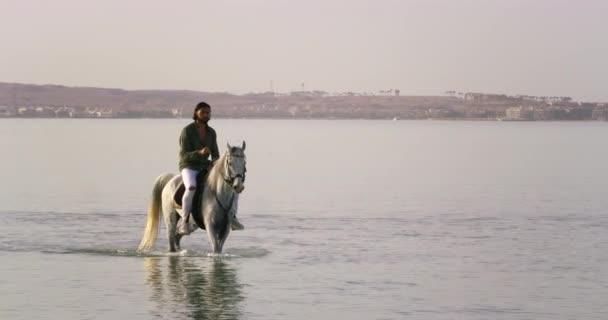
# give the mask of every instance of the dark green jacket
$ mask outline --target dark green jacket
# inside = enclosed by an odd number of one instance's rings
[[[179,165],[180,171],[185,168],[200,171],[207,168],[211,162],[216,160],[219,158],[219,153],[216,134],[215,130],[207,125],[204,141],[201,142],[198,131],[198,124],[195,122],[192,123],[183,128],[180,137],[180,150],[179,154],[180,158]],[[211,152],[211,161],[209,159],[209,155],[202,155],[197,152],[204,147],[208,147]]]

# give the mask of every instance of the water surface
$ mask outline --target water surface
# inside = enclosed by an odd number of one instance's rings
[[[222,151],[227,144],[247,140],[248,174],[238,213],[247,230],[231,233],[222,257],[208,257],[209,246],[203,233],[197,232],[182,241],[187,253],[167,255],[165,231],[153,252],[143,255],[135,251],[145,224],[145,211],[154,178],[162,172],[177,172],[178,133],[188,120],[137,120],[1,119],[0,124],[0,261],[0,319],[507,319],[602,319],[608,317],[608,219],[607,122],[549,123],[453,122],[431,121],[346,121],[212,120]]]

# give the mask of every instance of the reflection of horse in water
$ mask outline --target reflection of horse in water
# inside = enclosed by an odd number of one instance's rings
[[[157,307],[155,316],[162,318],[180,319],[179,314],[184,314],[184,318],[197,320],[208,319],[238,319],[242,317],[240,306],[244,299],[241,290],[242,285],[238,281],[236,270],[220,259],[190,259],[182,257],[146,257],[145,263],[148,274],[147,283],[152,290],[151,301],[155,303]]]
[[[204,192],[201,201],[192,205],[200,205],[202,213],[202,218],[194,217],[198,226],[206,229],[213,253],[221,253],[225,241],[231,229],[232,220],[236,214],[238,193],[243,192],[246,168],[246,160],[244,151],[246,146],[244,141],[241,147],[233,147],[228,144],[228,149],[221,158],[217,160],[207,177],[203,186]],[[159,228],[159,222],[162,211],[166,226],[170,252],[175,252],[180,246],[180,241],[183,235],[176,232],[176,227],[178,219],[177,207],[174,201],[174,195],[181,183],[181,175],[163,174],[158,177],[154,184],[152,197],[148,211],[147,225],[143,237],[139,246],[139,250],[146,251],[152,249],[156,240]]]

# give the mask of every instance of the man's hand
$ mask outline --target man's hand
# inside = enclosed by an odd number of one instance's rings
[[[210,154],[210,149],[207,147],[205,147],[201,149],[197,152],[202,155],[206,155]]]

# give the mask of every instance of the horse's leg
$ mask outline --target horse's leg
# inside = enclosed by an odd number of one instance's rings
[[[230,221],[227,216],[223,216],[220,214],[216,214],[217,211],[204,211],[205,222],[205,226],[207,231],[207,235],[211,248],[213,254],[220,254],[222,251],[223,244],[228,235],[230,231]],[[217,215],[213,218],[210,217],[215,214]],[[220,234],[223,234],[223,237],[220,237]],[[215,210],[219,210],[218,208],[214,208]]]
[[[177,217],[177,213],[172,203],[168,201],[163,203],[163,213],[167,231],[167,236],[169,244],[169,252],[176,252],[176,233]]]
[[[170,224],[167,229],[167,234],[169,246],[169,251],[172,252],[176,252],[176,244],[175,237],[176,231],[175,233],[176,227],[175,223],[170,223]]]
[[[218,247],[217,239],[216,239],[215,235],[217,234],[214,229],[214,227],[206,222],[206,226],[207,234],[209,242],[211,245],[212,253],[214,254],[221,253],[221,248]]]
[[[218,243],[219,247],[219,252],[217,253],[221,253],[223,250],[223,246],[230,232],[231,228],[230,224],[228,224],[226,228],[227,228],[222,239],[219,239]]]
[[[215,254],[221,254],[223,249],[223,245],[230,231],[230,225],[227,225],[228,229],[225,233],[225,234],[224,238],[220,239],[218,233],[213,227],[214,226],[209,227],[208,225],[207,229],[207,233],[209,241],[211,245],[212,253]]]
[[[177,233],[175,236],[175,246],[177,250],[181,250],[180,242],[183,236],[182,234]]]

